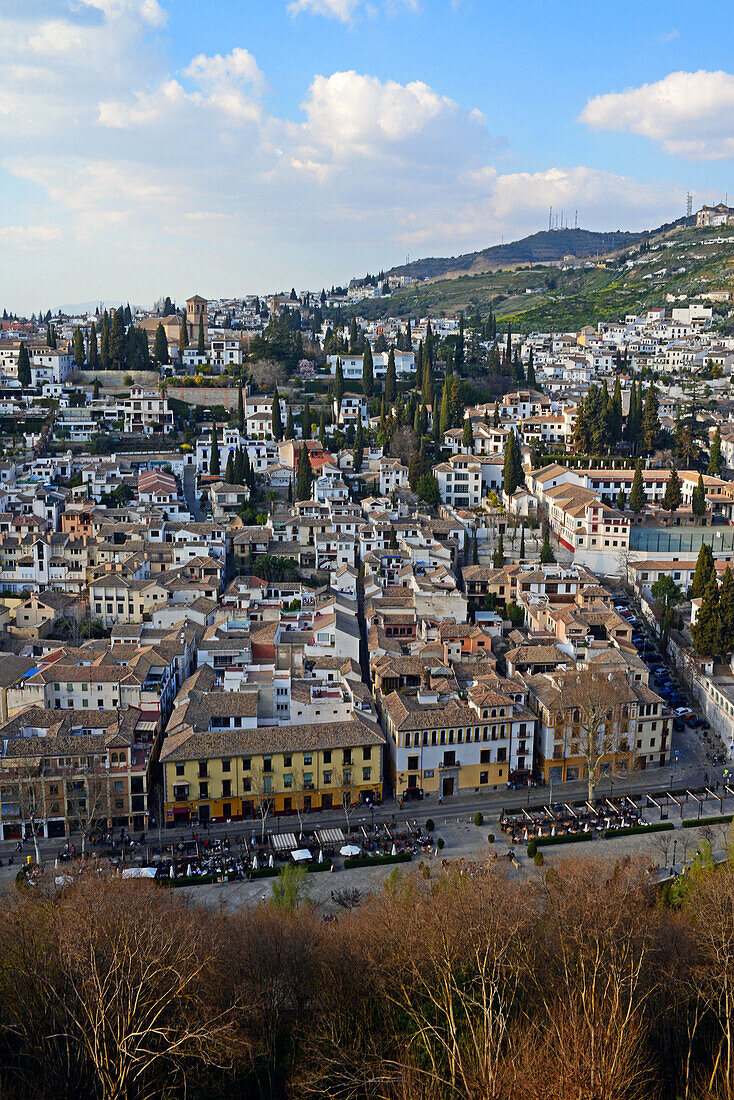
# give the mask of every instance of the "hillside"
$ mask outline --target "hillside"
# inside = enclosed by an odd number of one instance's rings
[[[563,229],[551,231],[541,231],[510,243],[492,246],[482,250],[453,257],[432,257],[414,261],[392,269],[386,274],[398,276],[405,275],[420,279],[445,277],[450,274],[478,274],[498,268],[527,263],[545,263],[562,260],[566,256],[573,256],[580,259],[607,253],[630,246],[643,238],[647,234],[621,231],[603,233],[580,229]]]
[[[615,254],[561,268],[550,266],[470,274],[422,282],[393,293],[386,311],[386,301],[361,302],[356,311],[369,319],[387,313],[400,318],[477,312],[486,318],[491,308],[502,325],[508,318],[515,332],[573,330],[603,320],[612,320],[650,306],[672,304],[668,294],[682,303],[708,290],[734,289],[734,229],[701,229],[679,225],[674,228],[662,227],[637,245]],[[726,315],[730,305],[722,304],[721,312]]]

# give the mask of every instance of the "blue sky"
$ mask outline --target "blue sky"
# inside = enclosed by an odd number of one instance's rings
[[[31,311],[63,302],[121,298],[144,304],[163,294],[212,296],[328,284],[411,257],[467,251],[545,227],[550,204],[588,228],[642,228],[680,215],[690,188],[696,205],[734,193],[734,85],[731,30],[723,18],[715,34],[691,4],[555,0],[145,0],[0,0],[0,29],[7,59],[0,96],[0,242],[3,252],[0,306]]]

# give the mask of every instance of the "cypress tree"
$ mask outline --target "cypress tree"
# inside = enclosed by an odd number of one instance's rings
[[[537,389],[537,383],[534,366],[533,350],[531,346],[529,353],[527,372],[527,381],[528,387],[532,390]]]
[[[422,394],[423,386],[423,344],[421,340],[419,344],[418,352],[416,356],[415,388]]]
[[[440,411],[440,433],[442,437],[444,433],[451,425],[450,402],[449,393],[450,395],[450,384],[448,376],[444,382]]]
[[[734,647],[734,577],[728,564],[724,573],[719,591],[719,603],[720,617],[723,640],[722,652],[729,653]]]
[[[514,429],[510,429],[504,459],[503,480],[505,493],[510,497],[524,480],[520,450]]]
[[[421,419],[420,406],[416,403],[413,421],[413,429],[416,436],[419,437],[421,433]]]
[[[353,468],[356,473],[361,471],[363,463],[363,455],[364,441],[361,415],[357,422],[353,452]]]
[[[272,434],[275,441],[280,442],[283,437],[283,433],[279,394],[276,383],[274,390],[274,395],[273,399],[271,420],[272,424]]]
[[[556,562],[556,558],[551,546],[549,535],[548,527],[546,524],[544,534],[544,538],[541,550],[540,561],[543,564],[548,564]]]
[[[169,360],[168,341],[162,322],[159,322],[156,331],[154,342],[154,357],[159,364],[168,364]]]
[[[231,449],[228,454],[225,472],[225,481],[229,484],[235,484],[235,468],[233,455],[233,451]]]
[[[697,653],[702,656],[719,656],[725,651],[725,641],[721,618],[719,594],[715,575],[710,577],[703,594],[702,601],[695,623],[691,626],[691,633]]]
[[[90,370],[97,370],[99,365],[99,360],[97,338],[95,323],[91,322],[88,351],[88,366]]]
[[[197,351],[199,355],[205,355],[205,340],[204,317],[203,311],[201,311],[199,319],[198,338]]]
[[[717,427],[714,434],[711,445],[708,472],[710,475],[719,477],[724,467],[724,461],[721,449],[721,432],[719,427]]]
[[[407,321],[406,332],[406,351],[412,351],[412,336],[411,321],[409,317]]]
[[[525,381],[525,377],[520,359],[520,354],[519,347],[516,347],[514,352],[513,365],[513,373],[515,381],[521,384]]]
[[[241,483],[248,486],[253,491],[255,487],[255,473],[251,466],[249,458],[249,453],[246,447],[242,447],[242,468]]]
[[[642,511],[645,506],[645,496],[642,473],[643,469],[642,459],[638,459],[635,467],[635,471],[629,501],[630,508],[633,513],[638,514]]]
[[[210,458],[209,471],[212,475],[219,476],[220,472],[220,456],[218,434],[216,422],[212,424],[211,441],[211,453]]]
[[[673,463],[663,499],[663,507],[670,512],[676,511],[680,506],[682,497],[680,480],[674,463]]]
[[[615,444],[621,439],[623,418],[621,385],[618,375],[615,380],[612,402],[612,431],[611,442]]]
[[[624,487],[620,487],[617,498],[617,509],[623,512],[626,508],[626,495]]]
[[[389,351],[387,368],[385,379],[385,395],[386,401],[390,406],[394,403],[396,395],[396,373],[394,349],[391,347]]]
[[[313,481],[312,470],[307,447],[304,441],[300,451],[297,469],[297,476],[296,493],[298,501],[310,500]]]
[[[493,566],[496,568],[501,568],[504,564],[504,551],[503,536],[500,532],[498,539],[497,545],[493,555]]]
[[[474,446],[474,439],[471,421],[471,419],[467,416],[464,421],[462,443],[463,448],[470,454],[473,452]]]
[[[183,353],[189,344],[189,337],[187,320],[185,312],[183,313],[181,319],[180,325],[178,347],[181,358],[183,357]]]
[[[333,394],[336,405],[337,416],[340,409],[342,399],[344,392],[344,382],[341,358],[337,357],[333,390]]]
[[[295,428],[291,406],[289,401],[288,406],[287,421],[285,431],[285,439],[290,440],[295,439]]]
[[[25,345],[22,340],[19,347],[18,364],[18,380],[23,387],[28,387],[31,383],[31,372],[29,356]]]
[[[124,368],[126,361],[126,337],[124,321],[124,313],[121,307],[114,311],[110,324],[109,345],[109,356],[114,369],[120,370]]]
[[[526,554],[525,537],[525,529],[523,525],[521,532],[521,539],[519,555],[521,560],[525,559]]]
[[[716,576],[713,554],[711,546],[703,542],[698,554],[696,565],[691,585],[691,598],[700,598],[702,597],[711,578]]]
[[[312,432],[312,419],[309,399],[306,395],[302,417],[302,435],[303,439],[310,439]]]
[[[352,354],[358,354],[360,349],[360,341],[355,317],[353,317],[350,324],[349,347],[349,352]]]
[[[322,448],[326,449],[326,428],[327,424],[326,415],[326,408],[322,406],[320,418],[319,434],[319,438]]]
[[[458,372],[461,373],[465,363],[465,348],[464,325],[464,314],[461,310],[459,317],[459,330],[456,344],[455,361]]]
[[[111,362],[110,349],[110,325],[108,313],[106,309],[103,313],[100,334],[100,357],[102,369],[106,370],[110,369]]]
[[[435,395],[433,375],[432,368],[425,348],[424,346],[423,358],[422,381],[422,400],[425,405],[433,407]],[[437,411],[433,408],[434,419]]]
[[[504,358],[504,364],[506,369],[508,369],[511,363],[512,353],[512,342],[511,327],[509,323],[508,324],[507,337]]]
[[[498,428],[500,420],[499,413],[499,405],[497,399],[494,406],[493,421],[492,420],[493,427]]]
[[[238,426],[240,432],[245,431],[245,418],[242,382],[241,381],[238,390],[238,406],[237,410]]]
[[[84,342],[81,329],[77,326],[74,332],[73,343],[73,353],[75,365],[80,368],[84,365],[86,357],[85,353]]]
[[[99,380],[96,376],[93,382],[93,399],[96,400],[99,398],[100,390],[100,384]]]
[[[366,341],[363,358],[363,367],[362,384],[363,394],[368,398],[372,396],[374,388],[373,365],[373,360],[371,348],[369,341]]]
[[[651,383],[646,392],[641,425],[640,440],[643,451],[648,454],[652,454],[657,449],[660,434],[659,403],[655,387]]]
[[[692,498],[692,510],[694,515],[699,516],[705,515],[706,511],[706,506],[705,489],[702,474],[699,472],[698,481],[696,487],[693,491]]]

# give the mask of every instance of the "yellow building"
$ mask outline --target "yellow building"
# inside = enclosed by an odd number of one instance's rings
[[[357,719],[333,723],[246,728],[248,716],[222,713],[231,699],[230,709],[238,709],[236,693],[215,693],[187,708],[187,716],[207,729],[195,729],[193,724],[181,725],[165,739],[160,758],[163,771],[165,820],[168,825],[249,818],[272,813],[306,812],[381,799],[383,734],[378,727]],[[221,702],[216,715],[210,715],[208,705],[215,697]],[[233,723],[226,728],[210,728],[226,721]]]

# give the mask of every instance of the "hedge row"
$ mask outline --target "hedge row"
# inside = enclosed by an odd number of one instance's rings
[[[332,866],[331,860],[326,859],[320,863],[317,862],[309,863],[306,867],[307,872],[314,873],[322,872],[331,870]]]
[[[348,869],[369,866],[406,863],[411,861],[411,853],[407,852],[403,852],[394,856],[390,855],[372,857],[366,856],[349,857],[344,860],[344,868]]]
[[[655,823],[657,824],[634,826],[605,830],[603,834],[604,839],[611,839],[623,836],[668,831],[674,829],[674,824],[670,822]]]
[[[683,828],[692,828],[706,825],[710,825],[726,823],[731,823],[734,819],[734,814],[729,814],[710,817],[695,818],[683,820],[681,824]]]
[[[568,834],[534,838],[536,842],[536,847],[573,843],[581,841],[588,841],[594,838],[592,832],[583,832],[576,834]]]
[[[223,872],[223,873],[211,874],[196,876],[183,876],[171,879],[167,876],[156,880],[160,885],[171,888],[209,884],[219,881],[223,876],[227,881],[231,881],[232,876],[232,872]]]

